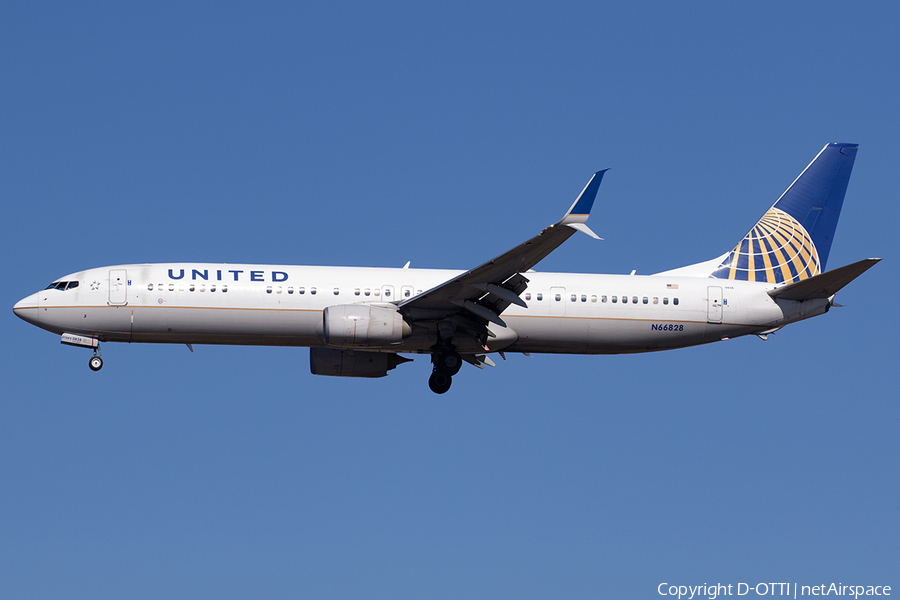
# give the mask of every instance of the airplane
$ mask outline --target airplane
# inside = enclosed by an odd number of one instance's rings
[[[586,223],[606,170],[595,173],[562,219],[509,251],[468,271],[402,268],[374,268],[193,263],[116,265],[77,272],[55,280],[46,288],[14,304],[14,314],[26,321],[61,336],[61,343],[94,350],[88,366],[98,372],[103,365],[100,342],[187,344],[224,344],[310,347],[310,372],[321,376],[379,378],[410,359],[401,354],[428,354],[433,365],[428,387],[438,395],[447,392],[464,362],[480,368],[496,365],[490,356],[514,353],[614,354],[670,350],[753,334],[763,339],[788,324],[823,314],[833,306],[836,292],[881,260],[873,257],[826,272],[825,267],[859,145],[832,142],[825,146],[754,226],[732,249],[711,260],[647,276],[536,272],[533,267],[578,231],[599,239]]]

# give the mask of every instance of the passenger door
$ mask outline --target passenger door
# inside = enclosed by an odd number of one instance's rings
[[[708,323],[721,323],[723,319],[723,294],[722,287],[716,286],[708,286]]]
[[[109,271],[109,305],[123,305],[127,304],[127,272],[123,269],[117,269]]]

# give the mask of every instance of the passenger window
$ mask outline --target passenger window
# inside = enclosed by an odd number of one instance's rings
[[[355,288],[354,290],[354,294],[355,296],[359,296],[361,292],[360,288]]]
[[[678,305],[679,303],[679,299],[677,298],[673,298],[673,305]]]
[[[226,293],[228,290],[228,289],[227,285],[222,285],[221,290],[222,293]]]
[[[340,291],[339,288],[334,288],[333,292],[335,296],[339,295]]]
[[[525,295],[525,299],[526,301],[530,301],[531,299],[531,295],[530,293],[526,293]]]
[[[215,285],[211,285],[210,288],[210,292],[214,292],[216,291],[216,287]]]
[[[407,289],[405,290],[404,291],[404,297],[409,298],[411,295],[411,290]]]
[[[658,297],[653,297],[653,303],[654,305],[658,304]]]
[[[628,302],[628,297],[626,296],[622,296],[622,302],[623,304],[627,304]]]
[[[189,290],[190,292],[194,292],[195,290],[195,284],[191,283],[189,286]]]
[[[592,295],[591,298],[591,302],[596,303],[597,301],[597,297],[596,295]]]
[[[560,294],[556,294],[555,297],[556,302],[561,301],[561,296]]]
[[[637,296],[633,296],[632,299],[632,303],[637,304],[638,302],[638,298]]]
[[[617,296],[613,295],[611,298],[611,302],[613,303],[617,303]]]
[[[364,294],[366,297],[370,296],[371,292],[369,288],[367,288],[364,290]]]
[[[388,289],[385,289],[384,293],[385,297],[390,297],[391,293],[391,291],[388,287]]]
[[[536,299],[538,300],[536,301],[542,301],[542,293],[537,293]]]
[[[315,295],[317,292],[316,288],[315,287],[311,287],[310,289],[310,293],[311,295]]]
[[[282,292],[282,286],[276,286],[276,292],[277,294],[281,294]]]
[[[577,298],[575,294],[572,294],[570,298],[571,302],[573,302],[573,303],[577,301]]]
[[[206,290],[206,288],[204,284],[200,284],[199,289],[200,292],[205,292]]]
[[[173,292],[175,288],[174,283],[170,283],[168,286],[168,290],[171,292],[172,290]]]
[[[607,297],[606,295],[602,295],[601,297],[601,301],[602,303],[606,303],[607,301]]]
[[[288,286],[287,291],[287,292],[289,295],[293,294],[293,286]]]
[[[381,290],[377,288],[374,290],[374,294],[377,298],[377,296],[380,296],[381,291],[379,291]]]
[[[152,291],[154,289],[154,285],[151,283],[149,283],[147,287],[148,291]]]
[[[649,300],[648,297],[643,297],[642,301],[644,305],[645,304],[648,304]]]
[[[581,298],[581,302],[585,302],[587,301],[587,297],[586,295],[582,295]]]
[[[304,295],[305,293],[305,288],[303,287],[298,287],[298,295]]]
[[[670,300],[666,297],[663,298],[663,303],[664,305],[668,305],[669,301]]]

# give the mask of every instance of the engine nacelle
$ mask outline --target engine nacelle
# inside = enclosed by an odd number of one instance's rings
[[[394,369],[397,365],[412,360],[395,354],[352,350],[342,350],[326,348],[310,348],[310,369],[313,374],[328,376],[377,378],[386,376],[388,371]]]
[[[350,348],[381,347],[399,343],[411,333],[411,329],[395,309],[361,304],[329,306],[323,310],[324,329],[324,340],[327,346]]]

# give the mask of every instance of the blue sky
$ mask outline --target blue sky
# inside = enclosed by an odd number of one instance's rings
[[[619,7],[588,3],[322,4],[155,3],[147,6],[84,2],[4,4],[0,10],[0,188],[6,307],[69,272],[108,264],[179,261],[470,268],[512,247],[561,217],[593,171],[609,167],[589,224],[605,241],[576,236],[539,265],[542,270],[647,274],[711,258],[729,250],[828,141],[861,144],[828,267],[876,255],[885,260],[838,295],[843,308],[772,335],[659,354],[603,357],[514,356],[483,373],[466,366],[444,397],[427,391],[428,362],[422,358],[374,381],[314,377],[304,349],[105,345],[103,372],[88,371],[88,354],[5,313],[0,414],[0,595],[12,598],[657,598],[657,585],[776,581],[900,586],[897,423],[897,190],[900,9],[893,3],[622,3]]]

